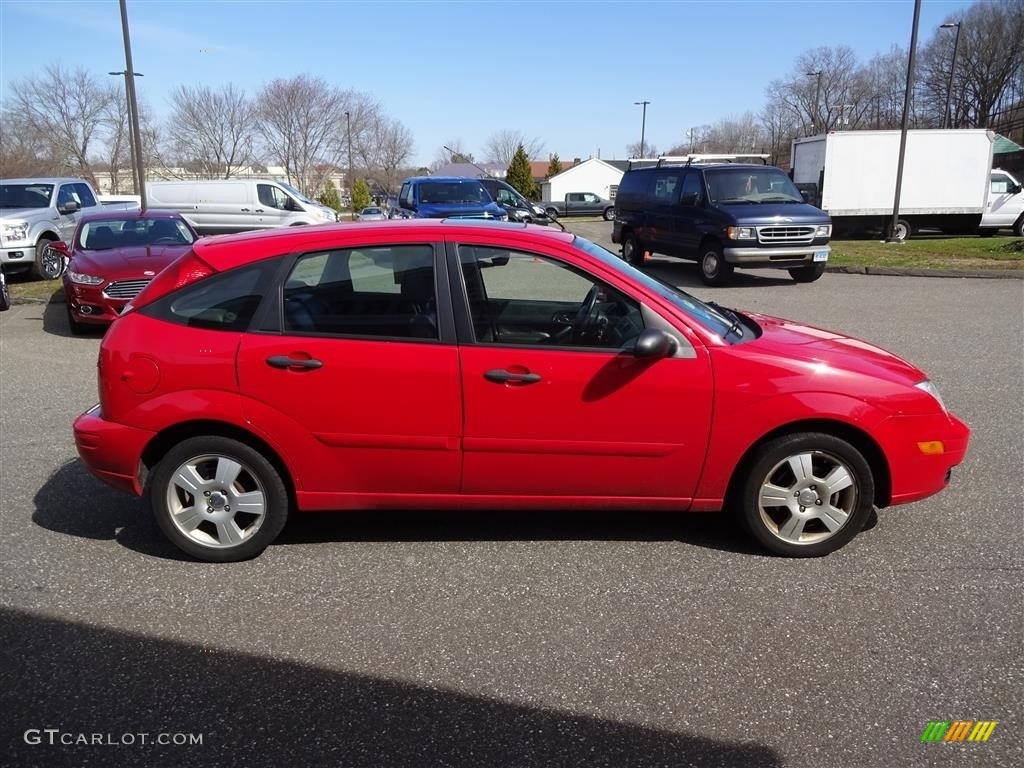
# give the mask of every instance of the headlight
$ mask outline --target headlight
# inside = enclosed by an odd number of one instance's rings
[[[509,218],[507,214],[503,214],[498,217],[497,217],[499,221],[503,221],[508,222]]]
[[[944,411],[946,410],[944,403],[935,385],[929,380],[925,380],[916,384],[915,386],[935,398]]]
[[[756,231],[754,227],[727,227],[727,234],[730,239],[737,240],[749,240],[756,239]]]
[[[69,270],[67,274],[70,280],[76,284],[91,285],[98,285],[105,282],[104,278]]]
[[[831,237],[832,225],[819,225],[815,231],[815,237]]]
[[[2,226],[5,239],[15,241],[27,239],[29,224],[23,221],[14,221],[12,222],[5,222]]]

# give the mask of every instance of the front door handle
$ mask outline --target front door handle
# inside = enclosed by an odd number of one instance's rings
[[[257,213],[261,213],[265,212],[264,209],[260,208],[255,209],[256,214]]]
[[[500,383],[515,383],[530,384],[539,382],[542,378],[539,374],[533,373],[516,373],[501,369],[493,369],[484,373],[484,377],[490,381]]]
[[[266,363],[273,367],[283,369],[320,369],[323,365],[322,361],[315,359],[307,359],[295,358],[284,355],[277,355],[266,358]]]

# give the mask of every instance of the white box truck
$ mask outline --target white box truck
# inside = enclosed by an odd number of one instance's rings
[[[900,130],[835,132],[793,140],[792,148],[792,175],[798,188],[809,194],[809,201],[830,214],[833,224],[833,238],[862,233],[887,234],[892,216],[899,156]],[[902,240],[919,230],[937,230],[950,234],[976,233],[987,203],[992,165],[994,134],[986,129],[957,129],[953,130],[909,130],[907,137],[896,240]]]

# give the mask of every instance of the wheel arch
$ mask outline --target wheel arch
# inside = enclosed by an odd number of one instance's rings
[[[885,455],[878,443],[865,431],[851,424],[831,419],[806,419],[781,425],[762,435],[749,446],[735,467],[728,483],[726,495],[727,504],[731,504],[740,488],[759,448],[766,443],[777,438],[797,433],[816,432],[832,435],[849,443],[861,453],[871,469],[875,486],[874,504],[881,508],[889,505],[891,498],[891,472]]]
[[[156,434],[145,447],[140,458],[139,479],[139,486],[145,488],[147,476],[156,464],[176,445],[187,439],[195,437],[223,437],[236,440],[259,452],[274,466],[286,488],[292,508],[296,508],[296,490],[294,478],[287,465],[278,452],[267,442],[251,432],[230,423],[213,420],[194,420],[173,425]]]
[[[60,241],[61,239],[59,235],[50,228],[46,228],[37,235],[36,240],[37,245],[41,240]]]

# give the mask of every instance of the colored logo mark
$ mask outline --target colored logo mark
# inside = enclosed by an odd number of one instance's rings
[[[956,741],[983,742],[988,740],[999,721],[930,721],[921,736],[920,742]]]

